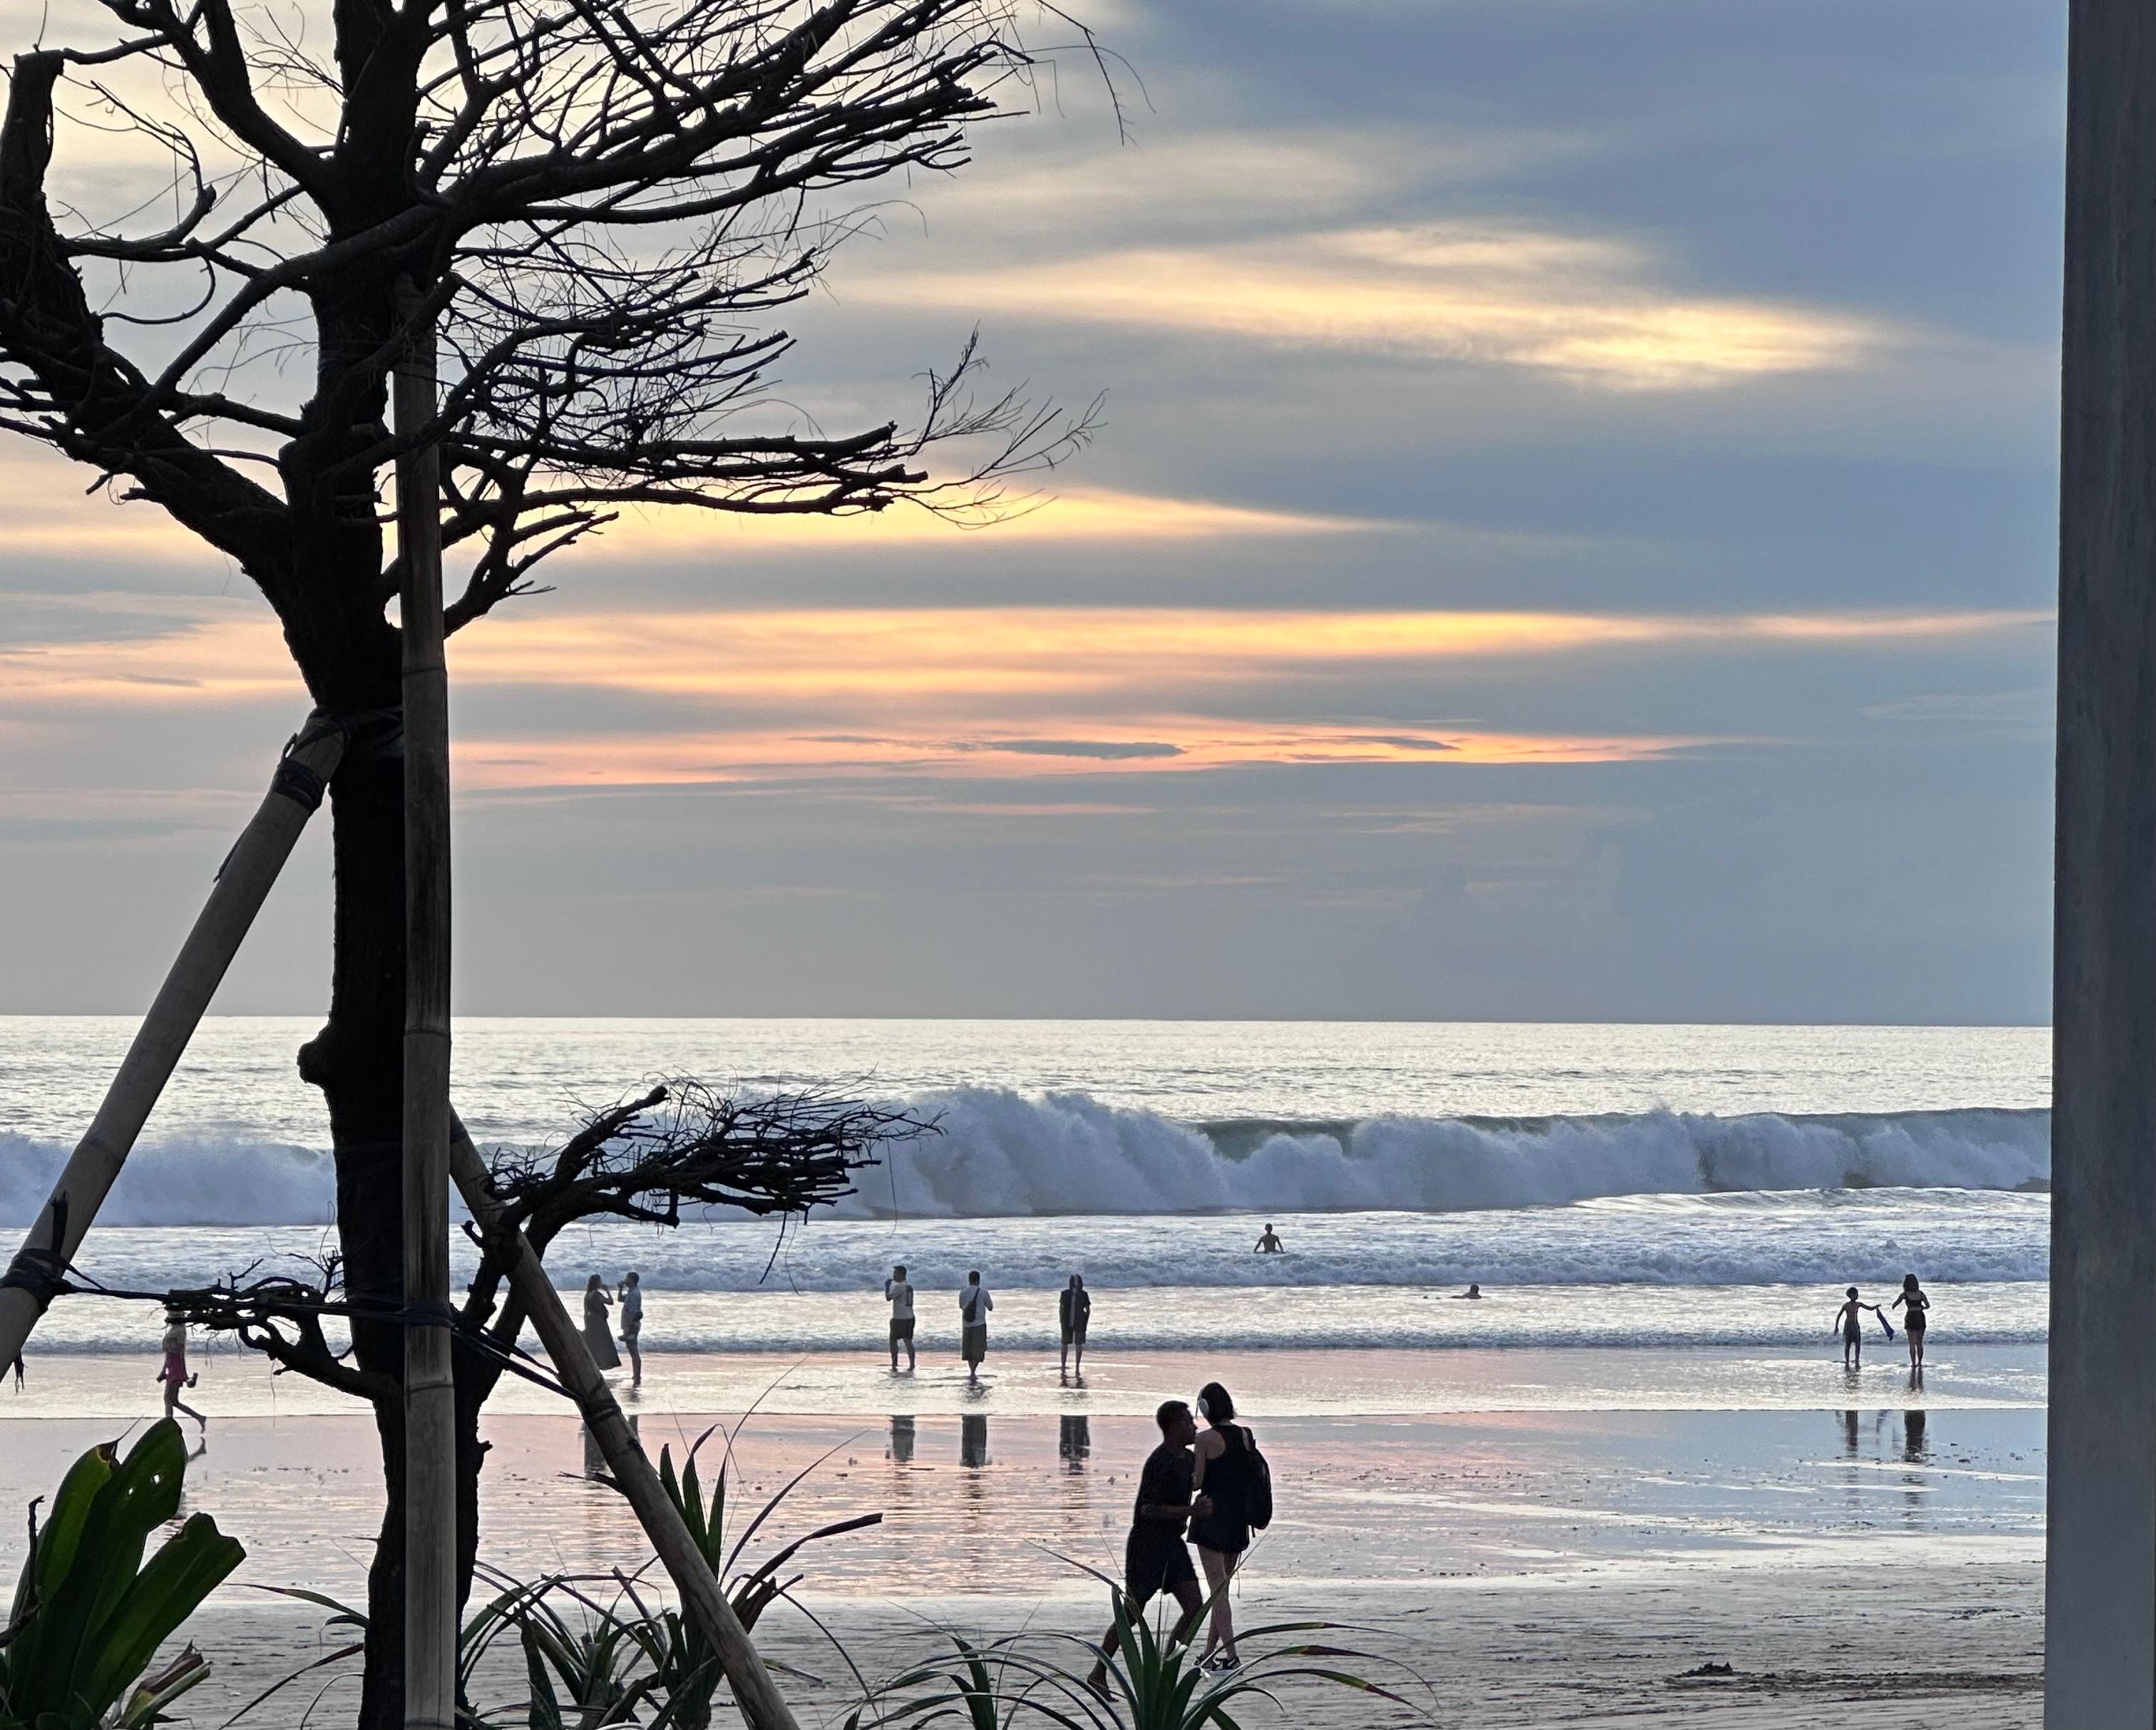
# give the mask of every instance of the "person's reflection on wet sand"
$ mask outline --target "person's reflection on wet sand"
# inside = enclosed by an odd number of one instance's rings
[[[982,1468],[990,1464],[988,1445],[988,1419],[985,1414],[968,1414],[962,1416],[960,1465],[967,1468]]]
[[[1928,1462],[1927,1430],[1928,1414],[1922,1409],[1911,1409],[1903,1413],[1904,1449],[1902,1456],[1907,1464],[1923,1465]]]
[[[912,1415],[893,1415],[890,1419],[889,1457],[896,1463],[910,1464],[914,1457],[916,1440],[916,1419]]]
[[[1074,1471],[1082,1471],[1091,1451],[1090,1420],[1086,1414],[1064,1414],[1060,1419],[1059,1440],[1059,1457]]]
[[[1845,1456],[1852,1460],[1858,1456],[1860,1446],[1860,1413],[1853,1409],[1841,1413]]]

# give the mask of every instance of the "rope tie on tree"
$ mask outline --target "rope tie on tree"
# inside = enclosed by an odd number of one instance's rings
[[[28,1293],[41,1314],[50,1306],[53,1299],[70,1289],[66,1278],[72,1267],[59,1247],[64,1242],[69,1205],[65,1194],[58,1197],[51,1205],[52,1244],[48,1247],[26,1242],[15,1256],[6,1274],[0,1276],[0,1289],[19,1289]]]

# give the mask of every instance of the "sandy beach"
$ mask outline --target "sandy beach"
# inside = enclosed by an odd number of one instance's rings
[[[1604,1723],[1661,1715],[1712,1724],[2034,1725],[2040,1714],[2043,1468],[2041,1354],[2022,1347],[1943,1352],[1919,1401],[1891,1358],[1851,1378],[1819,1357],[1639,1352],[1251,1354],[1209,1366],[1238,1387],[1275,1469],[1281,1513],[1250,1560],[1238,1613],[1244,1622],[1320,1617],[1357,1625],[1354,1644],[1397,1664],[1417,1707],[1443,1724]],[[831,1520],[880,1511],[885,1522],[804,1553],[802,1596],[871,1679],[916,1661],[943,1626],[978,1635],[1096,1634],[1104,1594],[1074,1563],[1116,1568],[1137,1467],[1152,1443],[1151,1404],[1194,1383],[1205,1360],[1172,1354],[1091,1365],[1082,1389],[1013,1353],[986,1393],[971,1397],[941,1368],[895,1380],[873,1360],[659,1359],[634,1409],[648,1446],[680,1445],[744,1404],[708,1396],[742,1389],[767,1404],[739,1434],[737,1471],[750,1506],[819,1460],[752,1553]],[[212,1357],[198,1394],[214,1416],[187,1497],[248,1543],[249,1558],[192,1630],[218,1669],[190,1704],[195,1723],[211,1724],[324,1650],[319,1614],[258,1589],[285,1584],[357,1598],[379,1507],[371,1419],[290,1400],[250,1363]],[[584,1478],[578,1426],[531,1390],[490,1415],[482,1556],[513,1576],[635,1570],[647,1553],[622,1503]],[[32,1389],[0,1417],[0,1502],[26,1502],[83,1446],[154,1410],[156,1391],[130,1359],[41,1358]],[[859,1698],[848,1669],[805,1617],[781,1605],[763,1631],[775,1656],[819,1681],[795,1684],[808,1719],[835,1724]],[[1323,1689],[1292,1697],[1277,1720],[1332,1727],[1418,1722],[1408,1709]],[[245,1722],[298,1723],[305,1708],[295,1687]]]

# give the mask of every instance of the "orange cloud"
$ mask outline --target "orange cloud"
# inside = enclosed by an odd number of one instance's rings
[[[1686,294],[1667,284],[1666,272],[1645,249],[1623,243],[1484,223],[1310,233],[1204,250],[1173,248],[1127,249],[954,274],[885,272],[848,287],[851,300],[914,306],[964,305],[1022,316],[1162,328],[1299,347],[1353,349],[1431,359],[1482,361],[1554,371],[1605,388],[1700,389],[1763,375],[1849,367],[1885,343],[1889,332],[1876,322],[1794,304]]]
[[[457,685],[579,687],[691,697],[959,698],[1142,692],[1152,701],[1163,686],[1387,665],[1548,657],[1594,653],[1827,643],[1853,647],[2011,633],[2048,624],[2050,614],[2036,610],[1739,615],[1580,613],[1484,611],[1360,612],[1050,607],[573,613],[538,603],[484,622],[451,640],[451,671]],[[139,639],[57,642],[0,649],[0,676],[14,700],[146,705],[239,700],[300,691],[274,621],[260,607],[236,601],[167,634]]]
[[[898,773],[996,779],[1054,775],[1176,772],[1237,766],[1334,763],[1588,764],[1651,760],[1714,740],[1667,736],[1532,734],[1455,727],[1374,727],[1368,724],[1247,722],[1168,714],[1103,726],[1081,720],[1067,723],[1068,737],[1024,732],[986,739],[906,726],[881,736],[809,734],[756,728],[723,732],[462,741],[456,748],[458,784],[470,789],[747,783],[780,778]]]

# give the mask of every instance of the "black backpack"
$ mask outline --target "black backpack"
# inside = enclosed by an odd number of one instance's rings
[[[1257,1447],[1249,1430],[1242,1430],[1244,1452],[1249,1463],[1249,1473],[1245,1490],[1245,1517],[1253,1531],[1263,1531],[1270,1526],[1274,1514],[1273,1491],[1269,1464]]]

